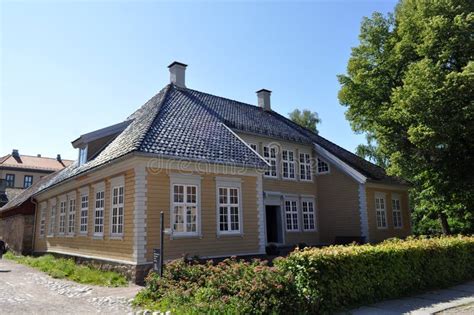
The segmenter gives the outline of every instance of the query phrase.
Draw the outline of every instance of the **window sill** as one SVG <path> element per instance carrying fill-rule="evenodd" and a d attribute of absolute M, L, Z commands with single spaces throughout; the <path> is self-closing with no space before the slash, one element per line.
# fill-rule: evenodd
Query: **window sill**
<path fill-rule="evenodd" d="M 88 233 L 86 232 L 81 232 L 83 233 L 79 233 L 78 236 L 81 237 L 87 237 L 88 235 Z"/>
<path fill-rule="evenodd" d="M 308 232 L 313 233 L 318 231 L 315 229 L 305 229 L 301 232 Z"/>
<path fill-rule="evenodd" d="M 242 237 L 245 235 L 241 232 L 227 232 L 229 233 L 223 232 L 218 232 L 217 234 L 217 238 L 235 237 Z"/>
<path fill-rule="evenodd" d="M 295 178 L 290 178 L 282 177 L 282 180 L 286 181 L 290 181 L 295 182 L 298 180 Z"/>
<path fill-rule="evenodd" d="M 377 227 L 378 230 L 386 230 L 389 228 L 387 227 Z"/>
<path fill-rule="evenodd" d="M 198 234 L 192 233 L 194 234 L 178 234 L 174 233 L 170 235 L 171 240 L 176 239 L 196 238 L 202 238 L 202 236 Z"/>
<path fill-rule="evenodd" d="M 314 183 L 314 181 L 312 180 L 300 179 L 300 182 L 310 183 Z"/>
<path fill-rule="evenodd" d="M 73 234 L 67 234 L 66 237 L 71 238 L 75 237 L 77 235 Z"/>
<path fill-rule="evenodd" d="M 287 233 L 296 233 L 303 232 L 301 230 L 286 230 Z"/>
<path fill-rule="evenodd" d="M 92 239 L 95 240 L 103 240 L 104 239 L 103 235 L 93 235 Z"/>
<path fill-rule="evenodd" d="M 112 235 L 108 238 L 111 240 L 123 240 L 123 235 Z"/>

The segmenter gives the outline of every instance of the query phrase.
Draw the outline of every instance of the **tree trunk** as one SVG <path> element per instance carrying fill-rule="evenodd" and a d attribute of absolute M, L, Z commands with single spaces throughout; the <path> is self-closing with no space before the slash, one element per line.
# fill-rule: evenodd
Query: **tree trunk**
<path fill-rule="evenodd" d="M 439 213 L 439 219 L 441 226 L 443 235 L 450 235 L 451 233 L 447 218 L 446 214 L 444 213 Z"/>

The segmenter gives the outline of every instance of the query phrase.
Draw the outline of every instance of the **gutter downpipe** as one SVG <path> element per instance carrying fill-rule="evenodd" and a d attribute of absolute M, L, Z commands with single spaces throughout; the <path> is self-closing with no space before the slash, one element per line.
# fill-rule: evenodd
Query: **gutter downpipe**
<path fill-rule="evenodd" d="M 34 244 L 35 246 L 36 230 L 36 220 L 37 210 L 38 204 L 33 197 L 29 197 L 31 198 L 31 202 L 35 205 L 34 219 L 33 228 L 32 247 L 32 249 L 31 253 L 33 254 L 35 250 Z"/>

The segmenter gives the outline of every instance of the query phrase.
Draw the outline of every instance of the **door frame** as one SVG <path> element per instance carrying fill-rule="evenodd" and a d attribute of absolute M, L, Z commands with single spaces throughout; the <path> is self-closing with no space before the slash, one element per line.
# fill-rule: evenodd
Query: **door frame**
<path fill-rule="evenodd" d="M 283 194 L 276 192 L 264 192 L 264 208 L 265 212 L 264 219 L 265 241 L 265 245 L 273 244 L 281 246 L 286 243 L 285 226 L 283 212 L 283 204 L 282 200 Z M 279 207 L 280 211 L 281 229 L 281 238 L 282 242 L 268 242 L 267 235 L 267 229 L 266 208 L 268 206 L 275 206 Z"/>

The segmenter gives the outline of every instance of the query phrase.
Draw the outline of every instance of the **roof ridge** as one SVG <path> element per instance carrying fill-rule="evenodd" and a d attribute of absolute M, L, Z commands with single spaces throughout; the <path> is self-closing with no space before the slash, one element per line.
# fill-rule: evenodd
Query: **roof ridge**
<path fill-rule="evenodd" d="M 45 159 L 57 160 L 57 158 L 53 157 L 47 157 L 39 156 L 24 154 L 20 154 L 20 157 L 24 156 L 29 157 Z M 75 160 L 66 159 L 62 159 L 62 161 L 73 161 Z"/>

